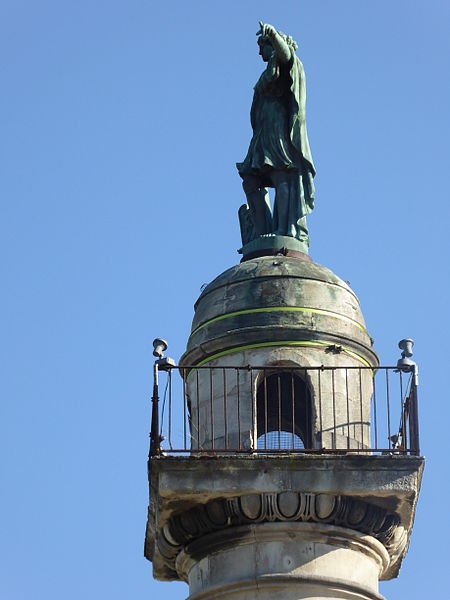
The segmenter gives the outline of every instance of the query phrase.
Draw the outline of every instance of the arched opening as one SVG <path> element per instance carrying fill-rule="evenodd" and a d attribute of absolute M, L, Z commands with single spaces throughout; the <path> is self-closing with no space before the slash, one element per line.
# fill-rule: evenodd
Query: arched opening
<path fill-rule="evenodd" d="M 256 404 L 257 426 L 257 448 L 270 450 L 307 449 L 312 447 L 312 426 L 311 395 L 308 387 L 302 378 L 291 371 L 280 371 L 264 377 L 258 386 Z"/>

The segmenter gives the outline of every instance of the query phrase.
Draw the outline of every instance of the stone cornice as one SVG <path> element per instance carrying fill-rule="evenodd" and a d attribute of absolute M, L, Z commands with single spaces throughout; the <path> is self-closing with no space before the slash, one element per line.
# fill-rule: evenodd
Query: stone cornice
<path fill-rule="evenodd" d="M 187 456 L 174 456 L 154 457 L 149 462 L 150 496 L 144 555 L 152 561 L 155 577 L 161 580 L 178 580 L 179 576 L 174 569 L 175 557 L 182 547 L 184 537 L 178 538 L 175 521 L 172 529 L 172 519 L 179 520 L 184 513 L 181 530 L 187 529 L 186 543 L 219 530 L 239 526 L 240 522 L 249 522 L 258 517 L 253 513 L 249 521 L 244 521 L 246 515 L 235 516 L 231 508 L 239 496 L 277 496 L 283 491 L 293 491 L 308 495 L 340 497 L 366 503 L 382 511 L 383 515 L 396 517 L 397 526 L 392 537 L 384 535 L 383 544 L 389 551 L 390 565 L 381 578 L 390 579 L 397 576 L 407 547 L 407 539 L 411 532 L 424 463 L 424 459 L 419 457 L 390 455 L 374 456 L 315 455 L 293 456 L 287 455 Z M 276 518 L 277 511 L 288 518 L 294 518 L 283 507 L 288 496 L 283 496 L 277 504 L 271 501 L 270 510 L 265 506 L 266 518 Z M 369 513 L 357 520 L 355 504 L 349 525 L 355 531 L 368 525 Z M 195 521 L 189 517 L 189 512 L 205 506 L 209 508 L 200 510 Z M 335 507 L 333 514 L 336 521 L 342 519 L 339 507 Z M 225 503 L 232 514 L 220 512 L 219 508 Z M 324 512 L 318 511 L 319 523 L 327 519 Z M 377 535 L 383 535 L 382 526 Z M 343 522 L 337 527 L 346 527 Z M 205 518 L 207 524 L 201 526 Z"/>
<path fill-rule="evenodd" d="M 407 533 L 396 514 L 359 499 L 340 495 L 319 494 L 289 491 L 290 492 L 253 494 L 213 500 L 171 517 L 156 537 L 158 549 L 166 564 L 172 571 L 176 571 L 175 563 L 178 556 L 187 545 L 212 533 L 250 524 L 254 525 L 273 522 L 308 522 L 341 527 L 372 536 L 388 550 L 391 565 L 402 553 L 407 543 Z"/>

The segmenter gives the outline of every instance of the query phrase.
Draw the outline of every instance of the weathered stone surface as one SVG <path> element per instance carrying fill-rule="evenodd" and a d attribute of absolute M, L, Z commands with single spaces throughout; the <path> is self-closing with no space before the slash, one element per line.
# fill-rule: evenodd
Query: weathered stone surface
<path fill-rule="evenodd" d="M 378 593 L 378 578 L 389 562 L 388 554 L 382 544 L 372 537 L 341 527 L 326 526 L 315 523 L 277 523 L 242 526 L 208 535 L 188 545 L 178 558 L 177 567 L 180 577 L 189 583 L 190 600 L 204 600 L 214 598 L 234 598 L 238 600 L 282 599 L 295 600 L 305 598 L 317 600 L 327 599 L 378 600 L 382 598 Z"/>
<path fill-rule="evenodd" d="M 360 367 L 360 362 L 351 355 L 330 353 L 326 355 L 328 367 L 336 367 L 335 372 L 319 370 L 324 353 L 322 348 L 289 346 L 285 347 L 269 347 L 246 350 L 210 361 L 207 366 L 216 367 L 211 373 L 207 370 L 192 370 L 186 377 L 186 387 L 190 402 L 190 427 L 193 447 L 212 448 L 212 437 L 216 451 L 225 447 L 225 394 L 226 390 L 227 442 L 228 449 L 250 449 L 259 435 L 256 425 L 256 391 L 264 377 L 279 366 L 289 367 L 305 382 L 311 392 L 312 404 L 310 417 L 313 437 L 311 447 L 317 449 L 324 447 L 341 449 L 366 447 L 370 439 L 370 414 L 373 385 L 371 368 L 361 372 L 357 369 L 345 371 L 345 367 Z M 225 386 L 222 365 L 241 367 L 238 383 L 236 372 L 228 373 Z M 261 366 L 251 373 L 245 368 L 249 364 Z M 240 394 L 236 392 L 239 383 Z"/>
<path fill-rule="evenodd" d="M 305 381 L 312 396 L 312 448 L 366 448 L 370 438 L 370 414 L 372 391 L 372 371 L 344 371 L 344 367 L 378 366 L 378 358 L 372 347 L 371 339 L 367 332 L 357 298 L 348 285 L 328 269 L 312 262 L 291 257 L 277 256 L 249 260 L 226 271 L 205 288 L 196 304 L 196 310 L 187 349 L 180 362 L 180 366 L 205 365 L 217 368 L 212 375 L 206 371 L 191 371 L 188 367 L 183 373 L 190 402 L 190 424 L 192 447 L 213 448 L 251 448 L 260 434 L 256 432 L 255 413 L 256 389 L 263 373 L 240 372 L 240 394 L 237 393 L 237 381 L 225 385 L 220 367 L 227 366 L 243 367 L 250 365 L 274 370 L 279 366 L 297 368 L 342 367 L 334 372 L 300 371 L 296 374 Z M 232 416 L 240 410 L 240 421 L 230 417 L 225 445 L 225 411 Z M 225 410 L 224 388 L 227 394 Z"/>
<path fill-rule="evenodd" d="M 397 515 L 359 499 L 342 496 L 287 491 L 279 493 L 250 494 L 229 499 L 216 499 L 171 517 L 163 528 L 158 532 L 157 541 L 158 550 L 164 558 L 166 566 L 176 571 L 176 563 L 180 554 L 186 546 L 213 533 L 247 524 L 255 524 L 273 522 L 284 522 L 288 523 L 311 522 L 343 527 L 373 536 L 385 546 L 394 561 L 404 550 L 407 539 L 406 533 Z M 389 560 L 383 568 L 383 572 L 389 565 Z"/>
<path fill-rule="evenodd" d="M 196 364 L 218 353 L 244 345 L 278 341 L 282 343 L 291 340 L 316 340 L 331 344 L 341 344 L 360 354 L 369 364 L 378 365 L 378 359 L 367 331 L 357 298 L 348 285 L 328 269 L 318 264 L 295 258 L 281 256 L 256 258 L 240 264 L 224 272 L 205 288 L 195 306 L 195 314 L 186 352 L 181 360 L 181 364 Z M 324 344 L 322 364 L 327 364 Z"/>
<path fill-rule="evenodd" d="M 174 517 L 178 519 L 179 529 L 187 531 L 193 539 L 205 535 L 212 521 L 218 531 L 229 526 L 230 513 L 224 509 L 223 500 L 246 497 L 238 506 L 237 513 L 248 522 L 260 519 L 263 503 L 266 516 L 261 520 L 314 520 L 319 523 L 328 520 L 354 530 L 371 531 L 373 537 L 379 535 L 390 557 L 389 565 L 383 571 L 382 578 L 396 577 L 406 549 L 413 522 L 423 467 L 423 458 L 394 456 L 309 456 L 295 457 L 284 456 L 223 457 L 163 457 L 150 460 L 150 502 L 146 539 L 146 557 L 153 561 L 155 578 L 172 579 L 179 577 L 169 565 L 178 555 L 181 541 L 169 524 Z M 192 511 L 206 507 L 206 520 L 192 519 Z M 155 543 L 164 538 L 161 548 Z M 243 524 L 237 518 L 235 526 Z M 310 507 L 314 497 L 314 509 Z M 335 500 L 344 496 L 346 500 Z M 308 497 L 308 510 L 305 504 Z M 336 513 L 338 503 L 340 512 Z"/>

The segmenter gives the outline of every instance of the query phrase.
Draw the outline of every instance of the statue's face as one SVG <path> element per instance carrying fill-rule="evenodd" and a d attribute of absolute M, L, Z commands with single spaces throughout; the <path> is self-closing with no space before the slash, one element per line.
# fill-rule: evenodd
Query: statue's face
<path fill-rule="evenodd" d="M 268 42 L 263 42 L 259 44 L 259 54 L 261 55 L 264 62 L 268 62 L 273 52 L 273 48 L 271 44 Z"/>

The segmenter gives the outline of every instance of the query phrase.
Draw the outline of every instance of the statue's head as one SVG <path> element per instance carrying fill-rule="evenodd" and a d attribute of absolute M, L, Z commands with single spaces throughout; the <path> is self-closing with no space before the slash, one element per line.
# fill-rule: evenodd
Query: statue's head
<path fill-rule="evenodd" d="M 270 59 L 274 51 L 274 49 L 268 36 L 260 36 L 257 41 L 259 48 L 259 52 L 264 62 L 268 62 Z"/>

